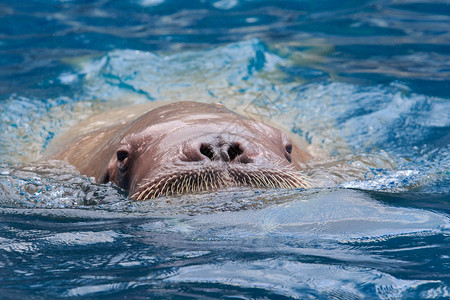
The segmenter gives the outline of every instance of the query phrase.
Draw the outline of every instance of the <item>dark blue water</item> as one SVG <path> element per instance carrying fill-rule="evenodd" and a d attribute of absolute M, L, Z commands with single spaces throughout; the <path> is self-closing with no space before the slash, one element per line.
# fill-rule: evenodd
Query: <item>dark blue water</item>
<path fill-rule="evenodd" d="M 160 0 L 96 1 L 44 0 L 40 1 L 0 1 L 0 299 L 98 298 L 105 297 L 113 299 L 136 298 L 340 299 L 446 299 L 450 297 L 450 170 L 450 1 L 381 1 L 169 1 Z M 161 100 L 191 100 L 224 103 L 227 107 L 267 117 L 299 135 L 315 158 L 306 172 L 315 188 L 307 190 L 235 190 L 133 203 L 114 185 L 99 185 L 67 165 L 56 162 L 37 162 L 56 135 L 95 113 L 118 107 Z"/>

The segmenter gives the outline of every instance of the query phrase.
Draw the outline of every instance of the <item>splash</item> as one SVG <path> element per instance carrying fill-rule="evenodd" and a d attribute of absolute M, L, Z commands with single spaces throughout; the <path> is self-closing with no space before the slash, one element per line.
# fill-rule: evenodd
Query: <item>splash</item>
<path fill-rule="evenodd" d="M 237 111 L 279 124 L 305 141 L 307 149 L 316 157 L 309 165 L 306 174 L 314 187 L 340 187 L 387 191 L 428 190 L 442 192 L 446 190 L 449 176 L 448 167 L 450 160 L 448 145 L 445 141 L 445 130 L 450 127 L 449 117 L 444 112 L 449 110 L 450 103 L 441 99 L 401 91 L 395 86 L 378 86 L 364 87 L 342 83 L 325 81 L 300 84 L 289 76 L 289 70 L 296 67 L 296 61 L 269 51 L 266 45 L 255 39 L 208 50 L 162 55 L 141 51 L 121 50 L 112 51 L 101 57 L 85 57 L 72 61 L 73 71 L 60 74 L 57 80 L 82 87 L 80 94 L 72 98 L 52 98 L 45 101 L 12 96 L 0 109 L 2 115 L 0 156 L 5 174 L 22 173 L 14 165 L 18 163 L 38 160 L 43 150 L 54 137 L 90 115 L 116 107 L 158 100 L 191 100 L 209 102 L 220 102 Z M 28 175 L 20 180 L 11 179 L 10 175 L 3 175 L 2 186 L 15 186 L 6 195 L 6 199 L 39 199 L 41 194 L 23 189 L 21 182 L 29 181 Z M 67 188 L 66 184 L 49 178 L 38 172 L 34 175 L 49 184 L 43 190 Z M 64 196 L 55 196 L 63 202 Z M 74 200 L 71 205 L 81 204 Z"/>

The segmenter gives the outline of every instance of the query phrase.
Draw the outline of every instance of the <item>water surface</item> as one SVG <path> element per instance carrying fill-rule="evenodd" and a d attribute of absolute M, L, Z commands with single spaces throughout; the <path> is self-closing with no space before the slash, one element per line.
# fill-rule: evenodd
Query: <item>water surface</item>
<path fill-rule="evenodd" d="M 195 1 L 185 2 L 163 0 L 107 1 L 52 1 L 0 2 L 0 282 L 1 299 L 34 298 L 159 298 L 182 297 L 200 298 L 355 299 L 443 299 L 449 297 L 449 140 L 450 112 L 449 93 L 450 5 L 448 1 L 236 1 Z M 306 172 L 316 187 L 308 190 L 261 190 L 239 189 L 135 203 L 128 200 L 126 194 L 112 184 L 100 185 L 77 172 L 73 167 L 56 162 L 35 163 L 56 136 L 90 115 L 112 108 L 163 100 L 189 100 L 224 103 L 227 107 L 261 115 L 280 124 L 298 136 L 316 157 Z"/>

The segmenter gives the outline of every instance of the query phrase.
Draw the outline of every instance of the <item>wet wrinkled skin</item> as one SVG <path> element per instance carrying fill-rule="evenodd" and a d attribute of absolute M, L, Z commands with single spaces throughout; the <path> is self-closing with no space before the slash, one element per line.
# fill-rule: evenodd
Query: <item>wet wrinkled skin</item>
<path fill-rule="evenodd" d="M 280 130 L 232 112 L 220 104 L 208 104 L 193 102 L 178 102 L 156 108 L 129 122 L 96 130 L 87 134 L 73 138 L 47 158 L 53 159 L 66 160 L 79 169 L 82 174 L 95 177 L 96 181 L 103 183 L 111 181 L 128 191 L 131 199 L 142 200 L 168 195 L 212 191 L 229 187 L 244 186 L 263 188 L 306 188 L 308 185 L 298 165 L 306 160 L 309 155 L 291 142 L 288 136 Z"/>

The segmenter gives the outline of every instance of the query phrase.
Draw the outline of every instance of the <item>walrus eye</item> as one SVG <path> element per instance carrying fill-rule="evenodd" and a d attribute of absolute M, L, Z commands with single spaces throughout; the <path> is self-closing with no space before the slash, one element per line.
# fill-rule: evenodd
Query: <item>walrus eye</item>
<path fill-rule="evenodd" d="M 128 156 L 128 152 L 123 150 L 119 150 L 117 153 L 117 159 L 119 162 L 123 162 Z"/>
<path fill-rule="evenodd" d="M 118 152 L 117 150 L 117 155 L 118 167 L 121 172 L 123 172 L 127 169 L 128 163 L 128 151 L 123 150 L 119 150 Z"/>
<path fill-rule="evenodd" d="M 287 144 L 285 147 L 285 152 L 286 150 L 285 156 L 286 158 L 289 162 L 290 164 L 292 161 L 292 156 L 291 158 L 292 148 L 293 148 L 292 144 Z"/>
<path fill-rule="evenodd" d="M 287 144 L 285 148 L 287 153 L 291 154 L 292 152 L 292 148 L 293 148 L 292 144 Z"/>

